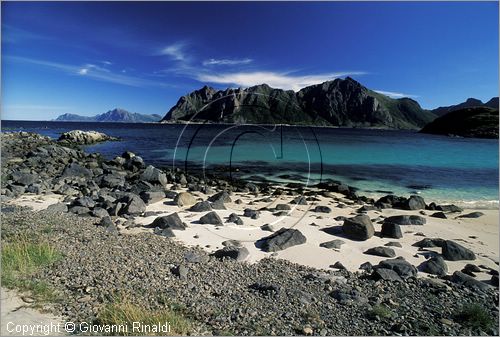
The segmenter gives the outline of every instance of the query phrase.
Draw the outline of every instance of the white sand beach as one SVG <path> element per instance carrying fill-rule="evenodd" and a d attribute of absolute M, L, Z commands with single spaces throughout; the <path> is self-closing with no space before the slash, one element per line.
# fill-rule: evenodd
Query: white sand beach
<path fill-rule="evenodd" d="M 364 254 L 367 249 L 383 245 L 397 240 L 403 247 L 393 247 L 397 256 L 401 256 L 417 267 L 434 252 L 441 252 L 441 247 L 420 249 L 412 244 L 425 238 L 438 238 L 453 240 L 470 249 L 476 254 L 477 259 L 473 261 L 446 261 L 449 274 L 461 269 L 468 263 L 486 266 L 497 269 L 499 258 L 499 210 L 480 210 L 484 215 L 478 218 L 458 218 L 459 215 L 479 210 L 465 210 L 461 213 L 447 213 L 448 219 L 429 217 L 435 211 L 424 211 L 427 224 L 418 226 L 401 226 L 404 237 L 400 239 L 382 238 L 377 235 L 381 228 L 378 218 L 396 215 L 422 215 L 420 211 L 408 211 L 396 209 L 384 209 L 380 211 L 367 211 L 368 216 L 373 220 L 376 235 L 365 241 L 356 241 L 348 239 L 341 234 L 328 234 L 324 229 L 337 226 L 342 226 L 343 222 L 334 220 L 337 216 L 351 217 L 357 215 L 356 210 L 362 206 L 344 198 L 341 194 L 332 193 L 331 197 L 317 196 L 319 200 L 305 205 L 293 205 L 289 216 L 276 216 L 270 211 L 261 211 L 258 220 L 242 216 L 244 208 L 249 208 L 257 210 L 264 207 L 273 208 L 278 204 L 287 204 L 295 197 L 289 196 L 272 197 L 273 203 L 257 202 L 262 196 L 254 196 L 248 193 L 232 193 L 232 203 L 225 203 L 227 210 L 215 210 L 225 223 L 230 213 L 237 213 L 245 224 L 226 223 L 222 226 L 199 224 L 198 220 L 207 212 L 190 212 L 188 207 L 180 207 L 174 204 L 171 199 L 164 199 L 148 205 L 146 210 L 162 213 L 146 217 L 135 217 L 134 221 L 141 226 L 132 228 L 118 227 L 122 234 L 131 234 L 154 231 L 143 226 L 152 223 L 156 217 L 176 212 L 187 226 L 186 230 L 175 230 L 175 240 L 189 246 L 198 246 L 210 253 L 223 247 L 222 243 L 227 240 L 238 240 L 248 249 L 249 255 L 245 260 L 251 263 L 266 257 L 273 257 L 320 269 L 330 269 L 333 264 L 338 261 L 350 271 L 358 271 L 361 264 L 368 261 L 374 265 L 388 258 Z M 307 242 L 275 253 L 264 252 L 255 246 L 256 241 L 273 233 L 259 228 L 265 224 L 270 224 L 274 230 L 293 227 L 298 230 L 307 238 Z M 44 209 L 49 205 L 60 201 L 61 197 L 57 195 L 38 196 L 32 195 L 25 195 L 13 202 L 18 205 L 29 206 L 36 210 Z M 338 250 L 320 247 L 319 244 L 339 238 L 345 242 Z M 332 213 L 318 213 L 313 211 L 316 205 L 330 206 Z M 476 274 L 478 280 L 488 280 L 492 277 L 485 272 Z M 198 192 L 191 193 L 200 200 L 206 200 L 207 196 Z M 117 223 L 123 223 L 126 219 L 117 219 Z M 238 199 L 242 199 L 241 205 L 234 202 Z M 419 276 L 427 276 L 424 272 Z"/>

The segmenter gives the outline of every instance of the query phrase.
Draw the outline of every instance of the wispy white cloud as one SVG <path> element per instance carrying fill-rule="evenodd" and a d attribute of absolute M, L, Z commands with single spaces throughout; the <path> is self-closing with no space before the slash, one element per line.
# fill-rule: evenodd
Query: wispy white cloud
<path fill-rule="evenodd" d="M 66 64 L 48 61 L 29 58 L 14 56 L 6 56 L 5 58 L 18 62 L 32 64 L 41 66 L 65 72 L 67 74 L 79 76 L 96 80 L 108 82 L 123 85 L 136 87 L 153 86 L 159 86 L 164 87 L 169 85 L 164 83 L 134 76 L 125 75 L 121 73 L 114 73 L 108 69 L 91 64 L 87 64 L 80 66 Z"/>
<path fill-rule="evenodd" d="M 387 91 L 379 90 L 374 90 L 375 92 L 388 96 L 392 98 L 402 98 L 406 97 L 411 98 L 415 98 L 419 96 L 415 95 L 407 94 L 404 93 Z"/>
<path fill-rule="evenodd" d="M 328 73 L 312 75 L 293 75 L 289 73 L 283 73 L 260 71 L 254 72 L 240 72 L 220 74 L 212 74 L 204 73 L 196 75 L 196 79 L 202 82 L 215 83 L 220 84 L 235 85 L 243 87 L 248 87 L 264 83 L 268 84 L 272 87 L 297 91 L 307 86 L 350 75 L 361 75 L 366 74 L 367 73 L 358 71 L 348 72 L 344 72 Z"/>
<path fill-rule="evenodd" d="M 186 60 L 186 57 L 184 49 L 185 49 L 185 43 L 181 42 L 177 42 L 177 43 L 172 44 L 165 47 L 161 49 L 158 55 L 164 55 L 168 56 L 174 60 L 178 61 L 182 61 Z"/>
<path fill-rule="evenodd" d="M 207 60 L 206 60 L 201 63 L 205 66 L 218 65 L 239 65 L 248 64 L 254 61 L 250 58 L 236 59 L 216 59 L 212 58 Z"/>
<path fill-rule="evenodd" d="M 13 42 L 13 43 L 22 41 L 31 40 L 49 41 L 54 39 L 52 36 L 40 34 L 26 30 L 15 27 L 10 25 L 2 24 L 2 40 L 6 42 Z"/>
<path fill-rule="evenodd" d="M 105 60 L 101 61 L 99 61 L 103 64 L 108 65 L 112 65 L 113 63 L 109 61 Z"/>
<path fill-rule="evenodd" d="M 86 75 L 92 70 L 101 72 L 105 72 L 109 73 L 111 72 L 109 69 L 92 64 L 85 64 L 78 72 L 78 74 L 82 75 Z"/>

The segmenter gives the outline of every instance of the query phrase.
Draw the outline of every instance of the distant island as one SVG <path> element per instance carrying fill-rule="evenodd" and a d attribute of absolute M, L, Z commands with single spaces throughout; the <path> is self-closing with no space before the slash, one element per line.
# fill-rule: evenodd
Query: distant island
<path fill-rule="evenodd" d="M 104 113 L 89 117 L 90 116 L 83 116 L 75 114 L 71 114 L 67 113 L 59 116 L 53 121 L 63 121 L 86 122 L 108 122 L 139 123 L 149 123 L 158 122 L 162 117 L 156 114 L 146 114 L 132 113 L 123 109 L 115 108 L 115 109 L 108 111 Z"/>
<path fill-rule="evenodd" d="M 420 132 L 425 133 L 465 137 L 484 138 L 499 138 L 499 112 L 497 107 L 497 109 L 482 105 L 482 106 L 469 107 L 451 111 L 442 116 L 437 118 L 433 121 L 425 126 Z"/>

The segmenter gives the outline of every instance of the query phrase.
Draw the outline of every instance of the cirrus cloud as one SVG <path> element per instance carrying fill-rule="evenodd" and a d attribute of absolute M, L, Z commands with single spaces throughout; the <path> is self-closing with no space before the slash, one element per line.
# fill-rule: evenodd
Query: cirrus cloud
<path fill-rule="evenodd" d="M 385 95 L 392 98 L 405 98 L 403 97 L 413 98 L 420 97 L 416 95 L 402 93 L 398 92 L 387 91 L 379 90 L 372 90 L 374 91 L 381 94 Z"/>
<path fill-rule="evenodd" d="M 216 59 L 212 58 L 207 60 L 206 60 L 201 63 L 205 66 L 218 65 L 239 65 L 248 64 L 254 61 L 250 58 L 236 59 Z"/>
<path fill-rule="evenodd" d="M 293 75 L 289 73 L 282 73 L 267 71 L 256 71 L 254 72 L 241 72 L 218 74 L 207 74 L 209 73 L 198 74 L 196 78 L 198 81 L 211 83 L 233 85 L 244 87 L 248 87 L 265 83 L 272 87 L 297 91 L 305 87 L 342 77 L 352 75 L 363 75 L 367 73 L 358 71 L 346 72 L 339 72 L 309 75 Z"/>
<path fill-rule="evenodd" d="M 117 84 L 136 87 L 155 86 L 165 87 L 167 84 L 135 76 L 131 76 L 120 73 L 113 72 L 108 69 L 91 64 L 86 64 L 83 66 L 79 66 L 62 63 L 24 57 L 16 56 L 6 56 L 4 58 L 12 61 L 40 66 L 51 69 L 61 71 L 70 75 L 76 75 L 87 78 Z"/>
<path fill-rule="evenodd" d="M 185 61 L 186 59 L 186 55 L 184 51 L 185 47 L 185 43 L 179 42 L 175 43 L 162 48 L 157 55 L 164 55 L 168 56 L 174 60 L 177 61 Z"/>

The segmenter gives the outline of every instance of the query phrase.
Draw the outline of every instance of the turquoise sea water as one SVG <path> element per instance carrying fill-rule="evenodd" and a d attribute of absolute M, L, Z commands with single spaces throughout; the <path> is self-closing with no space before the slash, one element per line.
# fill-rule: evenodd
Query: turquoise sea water
<path fill-rule="evenodd" d="M 140 155 L 149 163 L 159 166 L 179 167 L 188 170 L 204 170 L 208 173 L 221 172 L 240 178 L 289 182 L 315 183 L 322 179 L 336 179 L 358 188 L 359 194 L 377 197 L 390 193 L 401 195 L 420 194 L 428 201 L 451 202 L 470 207 L 498 207 L 498 140 L 454 138 L 443 136 L 428 135 L 405 131 L 295 127 L 234 126 L 222 125 L 177 125 L 92 123 L 2 121 L 2 131 L 21 129 L 40 133 L 56 138 L 62 132 L 75 129 L 96 130 L 122 138 L 120 142 L 110 142 L 89 146 L 88 151 L 100 152 L 110 158 L 129 150 Z"/>

